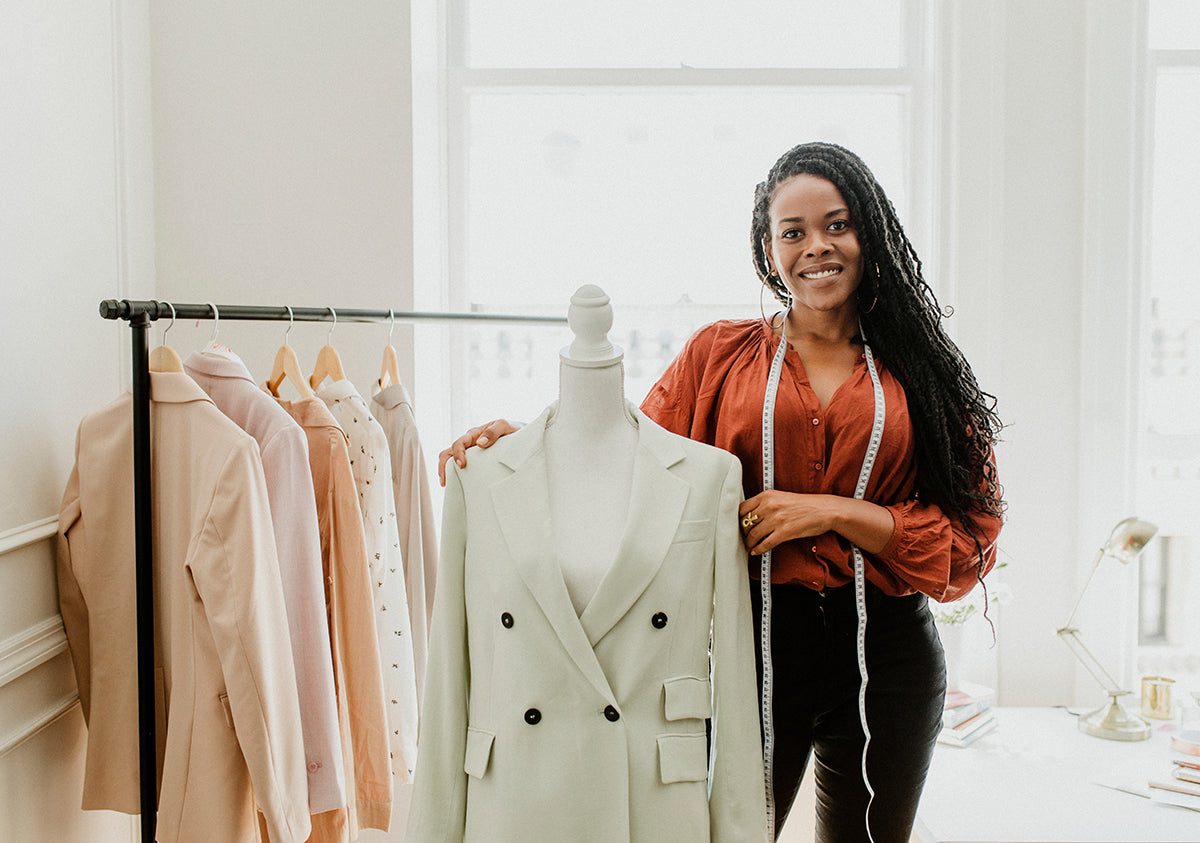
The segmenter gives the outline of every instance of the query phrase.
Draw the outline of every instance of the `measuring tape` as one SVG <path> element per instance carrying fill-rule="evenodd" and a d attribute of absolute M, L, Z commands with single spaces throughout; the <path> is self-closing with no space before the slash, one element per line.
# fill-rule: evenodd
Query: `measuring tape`
<path fill-rule="evenodd" d="M 760 626 L 762 669 L 761 709 L 768 840 L 775 840 L 775 807 L 773 791 L 773 765 L 774 743 L 771 638 L 771 575 L 772 553 L 769 549 L 761 555 L 760 584 L 761 603 Z M 851 544 L 854 562 L 855 598 L 857 617 L 856 649 L 860 680 L 858 704 L 864 739 L 861 767 L 863 781 L 868 793 L 867 818 L 875 794 L 867 774 L 867 753 L 870 741 L 870 733 L 866 715 L 866 691 L 868 678 L 866 659 L 866 633 L 867 611 L 865 593 L 865 560 L 859 548 Z M 762 422 L 763 490 L 774 490 L 774 414 L 778 388 L 787 347 L 785 313 L 780 342 L 772 361 L 764 398 Z M 882 439 L 886 410 L 884 395 L 872 352 L 864 337 L 864 354 L 873 388 L 874 400 L 874 417 L 871 435 L 854 494 L 855 499 L 863 500 Z M 868 840 L 873 840 L 867 819 Z M 865 337 L 860 321 L 859 332 Z"/>

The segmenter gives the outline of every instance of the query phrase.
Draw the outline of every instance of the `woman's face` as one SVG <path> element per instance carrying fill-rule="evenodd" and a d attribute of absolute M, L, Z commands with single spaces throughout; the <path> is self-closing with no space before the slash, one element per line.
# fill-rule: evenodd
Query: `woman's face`
<path fill-rule="evenodd" d="M 857 231 L 850 219 L 846 203 L 837 187 L 827 179 L 809 174 L 799 174 L 780 183 L 776 188 L 769 210 L 770 238 L 766 248 L 770 265 L 793 295 L 793 309 L 804 309 L 826 313 L 850 309 L 851 314 L 858 314 L 855 293 L 862 278 L 863 260 Z"/>

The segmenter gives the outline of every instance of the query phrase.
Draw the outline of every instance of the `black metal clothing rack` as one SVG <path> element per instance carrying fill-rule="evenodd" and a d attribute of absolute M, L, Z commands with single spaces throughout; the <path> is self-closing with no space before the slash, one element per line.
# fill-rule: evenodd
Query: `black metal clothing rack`
<path fill-rule="evenodd" d="M 153 561 L 150 404 L 150 381 L 148 359 L 148 329 L 151 322 L 161 318 L 207 319 L 246 321 L 355 322 L 375 323 L 398 320 L 408 322 L 467 322 L 567 324 L 566 317 L 444 312 L 349 309 L 172 303 L 149 300 L 106 300 L 99 304 L 101 318 L 128 321 L 131 329 L 135 535 L 135 554 L 139 739 L 139 764 L 142 843 L 154 843 L 157 808 L 157 789 L 154 676 L 155 648 L 153 620 Z"/>

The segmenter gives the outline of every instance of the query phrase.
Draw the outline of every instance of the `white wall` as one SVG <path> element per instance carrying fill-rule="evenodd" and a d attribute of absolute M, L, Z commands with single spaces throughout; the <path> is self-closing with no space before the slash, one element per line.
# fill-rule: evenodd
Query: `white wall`
<path fill-rule="evenodd" d="M 408 4 L 376 0 L 349 4 L 326 2 L 298 4 L 193 3 L 160 0 L 152 8 L 155 176 L 158 297 L 172 301 L 384 309 L 412 309 L 411 129 Z M 363 391 L 379 373 L 387 327 L 342 325 L 333 336 L 349 378 Z M 266 379 L 287 325 L 221 323 L 219 336 L 242 356 L 256 377 Z M 311 367 L 328 327 L 302 323 L 289 337 L 305 368 Z M 179 324 L 170 338 L 182 355 L 206 341 L 211 327 Z M 410 328 L 397 327 L 393 339 L 411 384 Z"/>
<path fill-rule="evenodd" d="M 0 704 L 0 839 L 15 841 L 135 841 L 136 820 L 111 812 L 80 812 L 84 727 L 58 613 L 54 580 L 52 531 L 73 455 L 74 432 L 82 413 L 118 395 L 127 362 L 122 328 L 98 318 L 98 304 L 103 297 L 143 297 L 153 289 L 153 214 L 150 159 L 149 32 L 146 4 L 136 1 L 46 3 L 21 0 L 0 6 L 0 236 L 0 289 L 6 310 L 0 340 L 3 403 L 0 407 Z"/>

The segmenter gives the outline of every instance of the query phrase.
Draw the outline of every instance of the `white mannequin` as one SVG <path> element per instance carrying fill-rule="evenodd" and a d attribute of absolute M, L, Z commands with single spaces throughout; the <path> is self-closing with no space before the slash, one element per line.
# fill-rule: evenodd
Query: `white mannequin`
<path fill-rule="evenodd" d="M 576 339 L 560 352 L 560 398 L 547 424 L 545 443 L 551 518 L 556 552 L 570 598 L 577 613 L 581 615 L 615 558 L 626 523 L 635 455 L 638 442 L 637 423 L 627 410 L 623 387 L 623 351 L 609 342 L 606 335 L 613 322 L 609 297 L 595 285 L 584 285 L 572 297 L 567 319 Z"/>

